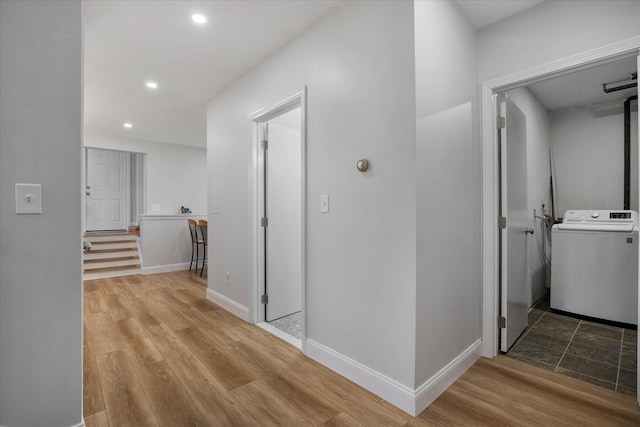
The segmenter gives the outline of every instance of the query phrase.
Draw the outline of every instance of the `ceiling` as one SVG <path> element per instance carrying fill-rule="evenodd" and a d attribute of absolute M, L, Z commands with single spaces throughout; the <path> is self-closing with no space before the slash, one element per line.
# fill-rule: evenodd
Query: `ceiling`
<path fill-rule="evenodd" d="M 315 1 L 188 1 L 119 1 L 85 0 L 84 8 L 86 18 L 85 33 L 85 72 L 84 117 L 85 133 L 172 143 L 201 147 L 206 146 L 206 105 L 216 94 L 332 10 L 342 2 L 325 0 Z M 190 19 L 195 12 L 208 17 L 208 23 L 198 26 Z M 149 80 L 157 82 L 159 87 L 155 90 L 146 89 L 145 82 Z M 125 121 L 133 124 L 129 130 L 123 127 Z"/>
<path fill-rule="evenodd" d="M 470 22 L 478 29 L 485 27 L 524 10 L 543 2 L 545 0 L 456 0 L 456 2 L 467 16 Z"/>
<path fill-rule="evenodd" d="M 549 111 L 554 111 L 579 107 L 587 107 L 595 111 L 615 113 L 622 108 L 624 99 L 637 93 L 637 88 L 628 89 L 609 93 L 603 91 L 603 84 L 628 80 L 631 73 L 637 72 L 637 60 L 636 55 L 595 66 L 568 74 L 531 84 L 528 88 L 542 105 Z"/>
<path fill-rule="evenodd" d="M 226 1 L 194 0 L 85 0 L 85 66 L 84 119 L 85 133 L 202 147 L 206 147 L 206 104 L 219 92 L 341 4 L 345 0 L 301 0 L 297 1 L 263 0 Z M 542 0 L 455 0 L 475 27 L 481 28 L 536 4 Z M 190 18 L 195 13 L 199 13 L 209 18 L 205 25 L 196 25 Z M 159 88 L 152 90 L 145 87 L 145 81 L 156 81 Z M 123 128 L 125 122 L 132 123 L 132 128 Z"/>

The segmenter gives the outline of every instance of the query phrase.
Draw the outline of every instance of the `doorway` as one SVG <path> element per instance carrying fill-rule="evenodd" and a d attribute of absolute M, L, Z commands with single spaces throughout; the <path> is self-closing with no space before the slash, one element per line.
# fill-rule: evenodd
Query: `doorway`
<path fill-rule="evenodd" d="M 144 213 L 145 199 L 145 154 L 115 150 L 86 147 L 84 158 L 85 201 L 84 208 L 84 231 L 93 232 L 127 231 L 129 227 L 138 225 L 138 216 Z"/>
<path fill-rule="evenodd" d="M 256 209 L 255 226 L 256 279 L 253 292 L 256 301 L 254 319 L 258 325 L 304 351 L 304 280 L 305 216 L 304 212 L 305 190 L 304 180 L 305 160 L 305 127 L 304 89 L 249 116 L 256 123 L 255 154 L 255 203 Z"/>
<path fill-rule="evenodd" d="M 499 323 L 503 322 L 500 309 L 502 298 L 499 282 L 501 267 L 500 263 L 502 252 L 500 242 L 500 230 L 503 226 L 501 217 L 501 186 L 498 179 L 500 175 L 499 130 L 495 125 L 497 116 L 501 113 L 497 100 L 500 95 L 513 89 L 522 88 L 548 78 L 568 74 L 594 66 L 632 57 L 637 70 L 638 63 L 637 46 L 631 47 L 621 43 L 602 50 L 590 52 L 520 73 L 485 82 L 482 86 L 483 118 L 483 255 L 483 356 L 490 357 L 497 355 L 500 344 L 500 332 Z M 545 218 L 545 213 L 549 213 L 552 219 L 562 215 L 562 208 L 558 209 L 558 203 L 552 203 L 547 199 L 532 212 L 528 210 L 527 215 L 530 223 L 538 224 L 534 218 L 539 217 Z M 550 184 L 547 177 L 544 188 L 549 192 Z M 526 235 L 529 228 L 524 228 L 521 233 Z M 632 198 L 637 197 L 637 186 Z M 506 318 L 506 326 L 511 321 Z M 633 178 L 637 178 L 637 169 Z M 637 382 L 637 373 L 633 372 L 635 377 Z M 536 242 L 530 237 L 531 243 Z M 529 246 L 535 248 L 535 243 Z M 536 200 L 540 205 L 541 199 Z M 556 210 L 554 216 L 552 209 Z M 544 317 L 552 317 L 548 314 Z"/>

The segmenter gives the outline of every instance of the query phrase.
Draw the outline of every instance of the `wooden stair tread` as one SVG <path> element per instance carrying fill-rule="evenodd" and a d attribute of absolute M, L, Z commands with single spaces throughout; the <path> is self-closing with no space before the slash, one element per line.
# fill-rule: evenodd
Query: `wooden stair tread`
<path fill-rule="evenodd" d="M 92 249 L 84 254 L 88 255 L 93 253 L 94 254 L 108 253 L 117 252 L 137 251 L 139 249 L 138 248 L 134 246 L 131 247 L 116 248 L 110 249 Z"/>
<path fill-rule="evenodd" d="M 112 262 L 119 261 L 123 261 L 130 260 L 139 259 L 139 255 L 134 255 L 130 256 L 120 257 L 108 258 L 104 258 L 94 259 L 84 260 L 84 264 L 97 263 Z"/>
<path fill-rule="evenodd" d="M 121 266 L 107 267 L 92 269 L 85 269 L 84 272 L 86 274 L 95 273 L 108 272 L 120 270 L 126 270 L 137 269 L 141 268 L 140 264 L 136 264 L 134 265 L 125 265 Z"/>
<path fill-rule="evenodd" d="M 95 241 L 91 241 L 89 242 L 93 245 L 107 244 L 122 243 L 132 243 L 137 241 L 135 239 L 131 239 L 129 240 L 113 240 Z"/>

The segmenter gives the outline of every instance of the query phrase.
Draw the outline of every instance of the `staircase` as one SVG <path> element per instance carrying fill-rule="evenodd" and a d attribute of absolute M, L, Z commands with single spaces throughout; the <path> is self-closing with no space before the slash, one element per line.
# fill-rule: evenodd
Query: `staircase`
<path fill-rule="evenodd" d="M 84 250 L 83 261 L 83 277 L 85 280 L 92 279 L 130 275 L 141 274 L 141 263 L 139 251 L 138 238 L 134 233 L 120 232 L 89 232 L 84 235 L 83 241 L 91 244 L 91 250 Z"/>

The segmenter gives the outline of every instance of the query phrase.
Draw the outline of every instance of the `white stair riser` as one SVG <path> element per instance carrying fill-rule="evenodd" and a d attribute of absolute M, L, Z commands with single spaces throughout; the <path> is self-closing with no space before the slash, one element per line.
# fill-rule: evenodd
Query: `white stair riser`
<path fill-rule="evenodd" d="M 136 275 L 141 274 L 141 268 L 134 268 L 136 269 L 117 270 L 102 272 L 90 273 L 84 273 L 83 278 L 84 280 L 101 279 L 101 278 L 118 277 L 132 275 Z"/>
<path fill-rule="evenodd" d="M 115 252 L 95 253 L 90 251 L 84 254 L 84 260 L 108 259 L 115 258 L 125 257 L 138 255 L 137 249 L 133 249 L 129 250 L 124 250 Z"/>
<path fill-rule="evenodd" d="M 128 260 L 108 261 L 84 264 L 84 270 L 98 269 L 105 268 L 124 266 L 135 265 L 140 263 L 140 259 L 132 259 Z"/>

